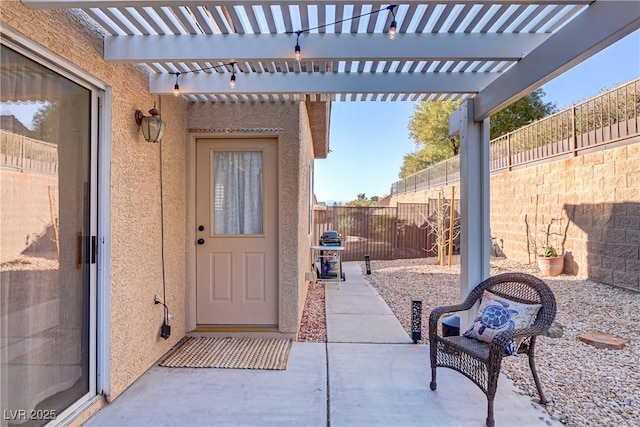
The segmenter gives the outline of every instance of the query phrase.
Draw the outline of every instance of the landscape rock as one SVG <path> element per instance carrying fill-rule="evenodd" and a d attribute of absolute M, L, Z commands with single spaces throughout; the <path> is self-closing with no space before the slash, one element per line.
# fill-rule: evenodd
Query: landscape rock
<path fill-rule="evenodd" d="M 625 347 L 629 342 L 629 340 L 615 336 L 611 334 L 607 334 L 598 332 L 589 332 L 578 335 L 578 339 L 583 342 L 593 346 L 597 348 L 605 348 L 610 349 L 619 350 Z"/>
<path fill-rule="evenodd" d="M 558 305 L 556 320 L 563 330 L 560 338 L 539 337 L 535 348 L 537 369 L 545 395 L 553 398 L 553 404 L 544 407 L 551 417 L 570 427 L 595 426 L 640 426 L 640 406 L 637 399 L 640 394 L 640 327 L 640 294 L 574 276 L 561 275 L 554 277 L 540 277 L 553 290 Z M 409 334 L 411 330 L 411 299 L 423 299 L 423 344 L 428 342 L 428 319 L 430 311 L 435 306 L 458 303 L 460 298 L 460 277 L 459 256 L 455 256 L 452 268 L 439 266 L 434 258 L 387 261 L 372 261 L 373 274 L 367 277 L 385 300 Z M 526 358 L 520 357 L 503 358 L 502 372 L 508 375 L 518 389 L 537 400 L 538 395 Z M 601 331 L 629 339 L 629 343 L 621 350 L 597 349 L 581 342 L 576 336 L 586 331 Z M 535 264 L 528 265 L 502 258 L 491 258 L 491 275 L 512 271 L 528 273 L 539 277 L 540 273 Z M 594 393 L 596 386 L 601 392 Z"/>
<path fill-rule="evenodd" d="M 560 338 L 563 336 L 564 330 L 564 325 L 557 321 L 554 321 L 551 326 L 549 330 L 547 331 L 546 336 L 552 338 Z"/>
<path fill-rule="evenodd" d="M 640 370 L 637 365 L 640 357 L 640 294 L 568 275 L 542 279 L 553 289 L 558 305 L 556 321 L 563 334 L 557 338 L 539 337 L 536 346 L 537 370 L 546 396 L 550 402 L 544 407 L 552 419 L 571 427 L 594 426 L 640 426 L 640 405 L 636 402 L 640 392 Z M 438 266 L 433 258 L 386 261 L 372 261 L 372 276 L 365 275 L 388 304 L 407 332 L 411 334 L 411 299 L 423 299 L 422 344 L 428 344 L 428 316 L 434 306 L 459 303 L 459 256 L 455 256 L 453 268 Z M 324 286 L 310 287 L 298 341 L 326 342 L 326 321 L 324 317 Z M 539 399 L 526 358 L 520 357 L 503 358 L 502 372 L 510 378 L 520 394 Z M 596 330 L 628 338 L 630 342 L 621 350 L 599 349 L 585 345 L 577 338 L 579 333 Z M 492 258 L 491 275 L 511 271 L 515 271 L 538 275 L 537 267 L 499 258 Z"/>

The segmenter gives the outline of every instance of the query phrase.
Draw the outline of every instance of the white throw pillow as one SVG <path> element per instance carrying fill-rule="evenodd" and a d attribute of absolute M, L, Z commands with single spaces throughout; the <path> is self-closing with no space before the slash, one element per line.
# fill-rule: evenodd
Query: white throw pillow
<path fill-rule="evenodd" d="M 542 304 L 525 304 L 512 301 L 498 296 L 490 292 L 485 290 L 482 297 L 481 303 L 473 324 L 469 328 L 463 335 L 467 337 L 490 343 L 497 333 L 508 330 L 526 328 L 532 325 Z M 506 354 L 517 355 L 517 349 L 523 338 L 516 341 L 518 342 L 510 341 L 505 349 Z"/>

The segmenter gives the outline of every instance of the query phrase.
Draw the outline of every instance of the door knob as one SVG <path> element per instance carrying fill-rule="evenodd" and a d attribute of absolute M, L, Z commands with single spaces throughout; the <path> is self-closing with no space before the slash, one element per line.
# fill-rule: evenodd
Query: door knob
<path fill-rule="evenodd" d="M 204 231 L 204 229 L 205 229 L 203 225 L 199 225 L 201 226 L 198 226 L 198 230 L 200 231 Z"/>
<path fill-rule="evenodd" d="M 202 238 L 201 238 L 197 240 L 197 242 L 199 245 L 203 245 L 205 242 L 206 241 Z"/>

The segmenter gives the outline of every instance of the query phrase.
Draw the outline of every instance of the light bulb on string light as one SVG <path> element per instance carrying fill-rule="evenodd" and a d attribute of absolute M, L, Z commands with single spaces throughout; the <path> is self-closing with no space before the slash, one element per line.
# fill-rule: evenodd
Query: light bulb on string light
<path fill-rule="evenodd" d="M 297 36 L 295 48 L 295 57 L 298 62 L 301 60 L 301 49 L 299 43 L 299 38 L 303 31 L 299 30 L 295 32 Z"/>
<path fill-rule="evenodd" d="M 236 83 L 235 66 L 236 62 L 232 62 L 231 64 L 232 68 L 232 75 L 230 79 L 230 85 L 231 89 L 235 89 L 236 87 Z"/>
<path fill-rule="evenodd" d="M 176 72 L 176 81 L 174 87 L 174 96 L 177 97 L 180 95 L 179 77 L 180 73 L 181 72 Z"/>
<path fill-rule="evenodd" d="M 391 5 L 386 8 L 390 11 L 392 15 L 392 20 L 389 27 L 388 35 L 390 40 L 394 40 L 396 36 L 397 28 L 397 23 L 394 10 L 397 5 Z"/>
<path fill-rule="evenodd" d="M 312 28 L 301 29 L 294 32 L 288 30 L 286 34 L 296 34 L 296 42 L 294 52 L 296 61 L 301 62 L 301 47 L 299 41 L 300 37 L 303 33 L 328 27 L 336 24 L 350 21 L 364 17 L 381 13 L 386 10 L 390 12 L 392 16 L 388 31 L 388 35 L 391 40 L 395 39 L 397 32 L 397 23 L 395 13 L 395 9 L 398 5 L 390 5 L 376 10 L 372 10 L 357 16 L 341 19 L 334 22 L 327 22 Z M 180 96 L 179 74 L 191 73 L 204 71 L 221 68 L 226 68 L 228 71 L 228 66 L 232 66 L 232 74 L 230 80 L 230 85 L 231 89 L 236 89 L 236 62 L 231 62 L 227 63 L 221 64 L 195 69 L 191 69 L 181 72 L 171 72 L 168 74 L 176 74 L 176 80 L 174 86 L 174 96 Z"/>

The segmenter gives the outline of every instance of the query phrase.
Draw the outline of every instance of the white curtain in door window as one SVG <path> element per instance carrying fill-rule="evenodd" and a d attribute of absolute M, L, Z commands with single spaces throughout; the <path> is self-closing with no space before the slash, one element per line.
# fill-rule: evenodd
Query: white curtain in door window
<path fill-rule="evenodd" d="M 218 235 L 241 234 L 263 234 L 263 157 L 262 152 L 215 152 L 214 159 L 214 183 L 213 187 L 214 195 L 214 233 Z"/>

